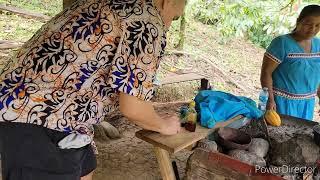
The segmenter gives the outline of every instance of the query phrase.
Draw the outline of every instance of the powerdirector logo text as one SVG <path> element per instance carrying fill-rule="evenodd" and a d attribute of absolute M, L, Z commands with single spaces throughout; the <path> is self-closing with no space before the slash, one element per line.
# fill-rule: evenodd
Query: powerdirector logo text
<path fill-rule="evenodd" d="M 285 165 L 281 166 L 278 167 L 276 166 L 267 167 L 255 166 L 255 172 L 253 173 L 262 175 L 265 174 L 280 174 L 284 175 L 297 174 L 301 174 L 305 173 L 312 174 L 315 172 L 316 168 L 317 167 L 306 167 L 308 166 L 297 167 L 288 165 Z"/>

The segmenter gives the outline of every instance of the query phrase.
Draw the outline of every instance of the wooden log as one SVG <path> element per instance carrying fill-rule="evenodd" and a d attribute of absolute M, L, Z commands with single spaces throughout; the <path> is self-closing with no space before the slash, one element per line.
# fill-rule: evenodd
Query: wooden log
<path fill-rule="evenodd" d="M 18 48 L 22 46 L 22 43 L 13 41 L 5 40 L 0 40 L 0 49 L 13 49 Z"/>
<path fill-rule="evenodd" d="M 0 4 L 0 10 L 5 11 L 11 12 L 15 14 L 19 15 L 23 17 L 35 19 L 46 22 L 47 21 L 51 19 L 51 17 L 40 13 L 36 13 L 32 12 L 16 7 L 6 5 L 2 4 Z"/>

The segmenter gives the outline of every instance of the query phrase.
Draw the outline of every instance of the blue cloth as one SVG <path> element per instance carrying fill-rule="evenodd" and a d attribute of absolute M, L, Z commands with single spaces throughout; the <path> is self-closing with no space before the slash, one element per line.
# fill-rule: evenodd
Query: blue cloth
<path fill-rule="evenodd" d="M 200 114 L 200 122 L 202 126 L 209 128 L 213 128 L 217 122 L 225 121 L 234 117 L 241 114 L 249 118 L 259 118 L 264 114 L 256 108 L 256 103 L 252 100 L 248 98 L 235 96 L 231 94 L 219 91 L 208 90 L 204 90 L 199 92 L 195 98 L 197 112 Z"/>
<path fill-rule="evenodd" d="M 266 55 L 270 57 L 270 59 L 275 61 L 279 65 L 272 74 L 275 100 L 278 113 L 292 116 L 308 120 L 312 120 L 314 111 L 316 92 L 320 84 L 320 39 L 316 38 L 312 38 L 312 44 L 311 53 L 305 53 L 303 48 L 288 34 L 275 38 L 267 49 Z"/>

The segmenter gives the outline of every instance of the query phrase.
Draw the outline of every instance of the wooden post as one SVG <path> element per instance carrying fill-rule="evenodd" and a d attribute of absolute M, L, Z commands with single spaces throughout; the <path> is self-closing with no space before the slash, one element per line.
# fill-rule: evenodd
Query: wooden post
<path fill-rule="evenodd" d="M 165 150 L 160 148 L 161 147 L 154 147 L 154 149 L 158 162 L 160 170 L 161 175 L 163 179 L 164 180 L 175 180 L 175 175 L 173 169 L 172 163 L 170 159 L 170 157 L 168 151 Z"/>
<path fill-rule="evenodd" d="M 76 1 L 77 0 L 63 0 L 63 9 L 67 8 L 67 7 L 71 6 L 72 3 Z"/>
<path fill-rule="evenodd" d="M 202 78 L 201 81 L 201 85 L 200 90 L 210 90 L 210 85 L 208 79 L 204 78 Z"/>

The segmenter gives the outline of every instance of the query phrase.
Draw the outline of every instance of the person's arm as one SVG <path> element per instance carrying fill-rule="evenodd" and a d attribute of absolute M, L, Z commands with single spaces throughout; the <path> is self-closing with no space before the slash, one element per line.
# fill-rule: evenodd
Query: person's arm
<path fill-rule="evenodd" d="M 120 42 L 117 47 L 116 52 L 111 63 L 110 71 L 108 71 L 108 83 L 113 90 L 119 94 L 119 107 L 122 114 L 137 125 L 145 129 L 159 132 L 162 134 L 168 135 L 177 134 L 180 130 L 180 120 L 178 116 L 171 117 L 167 118 L 161 117 L 156 113 L 150 101 L 154 93 L 154 89 L 153 85 L 155 76 L 161 59 L 161 53 L 164 49 L 164 44 L 165 40 L 163 35 L 165 32 L 161 23 L 159 22 L 157 17 L 150 16 L 149 18 L 145 18 L 143 13 L 141 17 L 129 18 L 123 23 L 121 23 L 119 37 Z M 100 56 L 109 55 L 104 53 Z"/>
<path fill-rule="evenodd" d="M 180 122 L 178 116 L 168 117 L 170 118 L 165 119 L 161 118 L 155 111 L 151 103 L 152 102 L 143 101 L 138 99 L 137 97 L 133 96 L 120 92 L 120 98 L 119 102 L 120 108 L 121 113 L 131 121 L 141 127 L 145 129 L 155 131 L 165 135 L 170 135 L 177 134 L 180 130 Z"/>
<path fill-rule="evenodd" d="M 279 64 L 275 62 L 269 57 L 265 55 L 264 54 L 263 62 L 261 70 L 261 74 L 260 79 L 262 88 L 263 87 L 267 87 L 268 89 L 269 94 L 269 98 L 268 102 L 267 107 L 268 110 L 272 109 L 276 110 L 276 105 L 274 100 L 273 89 L 273 83 L 272 74 Z"/>
<path fill-rule="evenodd" d="M 319 104 L 320 102 L 320 84 L 317 91 L 317 95 L 319 99 Z"/>

